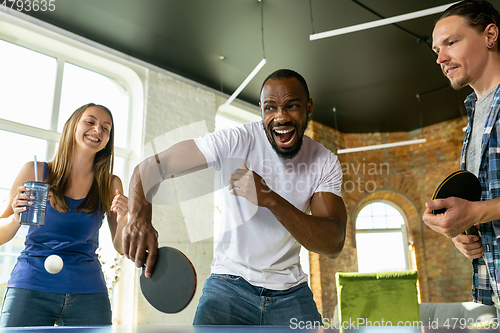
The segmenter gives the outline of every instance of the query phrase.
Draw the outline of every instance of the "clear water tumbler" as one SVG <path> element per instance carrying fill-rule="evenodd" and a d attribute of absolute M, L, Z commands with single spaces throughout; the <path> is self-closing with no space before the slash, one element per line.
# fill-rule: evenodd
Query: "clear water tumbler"
<path fill-rule="evenodd" d="M 35 197 L 35 199 L 31 200 L 34 204 L 27 206 L 25 211 L 20 213 L 20 225 L 29 225 L 40 226 L 44 225 L 45 216 L 48 196 L 49 188 L 49 184 L 41 182 L 31 181 L 25 181 L 24 184 L 30 190 L 25 192 Z"/>

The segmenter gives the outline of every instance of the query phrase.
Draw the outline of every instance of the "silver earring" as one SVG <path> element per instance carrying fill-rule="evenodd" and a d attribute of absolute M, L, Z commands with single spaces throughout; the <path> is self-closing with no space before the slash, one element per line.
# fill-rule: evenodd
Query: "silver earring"
<path fill-rule="evenodd" d="M 488 45 L 489 48 L 492 48 L 493 46 L 493 42 L 489 42 Z"/>

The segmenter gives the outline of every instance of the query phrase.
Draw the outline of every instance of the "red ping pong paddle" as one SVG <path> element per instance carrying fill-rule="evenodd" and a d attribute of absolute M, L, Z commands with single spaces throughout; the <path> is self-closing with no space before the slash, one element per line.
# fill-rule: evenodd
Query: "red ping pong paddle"
<path fill-rule="evenodd" d="M 477 177 L 473 174 L 464 170 L 456 171 L 447 176 L 444 180 L 440 182 L 433 195 L 431 200 L 440 199 L 451 197 L 456 197 L 470 201 L 480 201 L 482 192 L 481 185 Z M 477 228 L 473 226 L 464 232 L 469 235 L 479 235 Z M 432 211 L 433 214 L 442 214 L 447 210 L 444 208 L 442 209 Z"/>
<path fill-rule="evenodd" d="M 162 247 L 158 249 L 157 258 L 153 272 L 150 278 L 145 278 L 145 267 L 143 267 L 140 282 L 141 290 L 145 298 L 153 307 L 162 312 L 167 313 L 177 313 L 184 309 L 190 302 L 195 294 L 197 283 L 196 272 L 194 267 L 190 260 L 179 250 L 169 247 Z"/>

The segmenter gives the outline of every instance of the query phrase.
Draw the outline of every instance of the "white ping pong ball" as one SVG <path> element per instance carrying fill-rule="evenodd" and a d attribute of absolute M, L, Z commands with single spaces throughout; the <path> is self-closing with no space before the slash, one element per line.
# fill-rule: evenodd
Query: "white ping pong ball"
<path fill-rule="evenodd" d="M 63 267 L 63 260 L 59 256 L 54 254 L 47 257 L 44 263 L 44 268 L 45 266 L 46 271 L 52 274 L 56 274 L 60 272 Z"/>

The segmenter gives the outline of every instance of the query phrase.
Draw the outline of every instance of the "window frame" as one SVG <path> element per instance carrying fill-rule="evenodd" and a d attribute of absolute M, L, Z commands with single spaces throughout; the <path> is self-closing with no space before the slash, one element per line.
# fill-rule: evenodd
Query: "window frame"
<path fill-rule="evenodd" d="M 109 75 L 109 71 L 102 73 L 100 67 L 82 63 L 75 57 L 71 57 L 64 53 L 52 50 L 51 52 L 41 51 L 32 47 L 28 47 L 21 42 L 9 40 L 5 38 L 0 39 L 18 46 L 27 48 L 35 52 L 41 53 L 51 57 L 55 58 L 57 62 L 56 79 L 54 90 L 53 106 L 52 107 L 50 128 L 49 130 L 12 121 L 0 118 L 0 130 L 11 132 L 48 141 L 47 156 L 54 156 L 56 146 L 59 141 L 60 134 L 57 131 L 60 109 L 59 110 L 61 96 L 65 63 L 73 64 L 106 76 L 117 81 L 126 88 L 130 99 L 130 92 L 124 79 L 119 77 Z M 114 146 L 115 155 L 128 160 L 132 153 L 131 149 Z M 132 112 L 131 103 L 129 103 L 128 118 L 129 116 L 129 126 L 126 131 L 131 132 L 130 115 Z M 130 140 L 126 145 L 130 147 Z"/>

